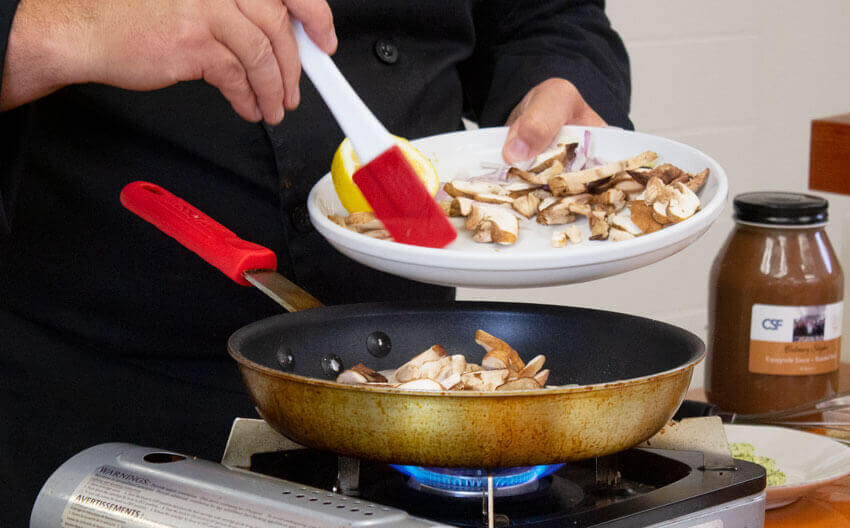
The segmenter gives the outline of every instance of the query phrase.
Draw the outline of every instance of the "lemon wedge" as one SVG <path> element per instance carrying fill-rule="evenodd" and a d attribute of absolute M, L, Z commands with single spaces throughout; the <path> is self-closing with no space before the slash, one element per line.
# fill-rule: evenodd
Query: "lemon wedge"
<path fill-rule="evenodd" d="M 333 158 L 331 166 L 331 174 L 333 183 L 338 196 L 342 204 L 349 213 L 362 212 L 372 212 L 371 208 L 359 189 L 353 181 L 352 176 L 362 166 L 350 141 L 347 137 L 339 146 Z M 437 173 L 431 162 L 404 138 L 393 136 L 397 145 L 425 185 L 429 193 L 434 196 L 439 188 L 439 181 Z"/>

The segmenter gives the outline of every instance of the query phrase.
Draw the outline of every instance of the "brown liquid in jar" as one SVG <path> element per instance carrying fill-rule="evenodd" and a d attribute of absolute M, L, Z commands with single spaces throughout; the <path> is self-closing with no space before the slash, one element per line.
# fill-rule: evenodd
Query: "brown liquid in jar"
<path fill-rule="evenodd" d="M 837 359 L 835 371 L 809 375 L 785 375 L 754 373 L 750 369 L 751 318 L 754 304 L 789 306 L 807 306 L 826 305 L 843 299 L 843 274 L 823 226 L 748 225 L 739 221 L 715 260 L 711 271 L 709 309 L 709 352 L 706 365 L 706 391 L 709 401 L 730 412 L 753 413 L 777 410 L 820 399 L 834 393 L 838 386 Z M 753 193 L 736 198 L 736 216 L 740 220 L 738 199 L 754 195 L 783 195 L 787 193 Z M 826 220 L 826 204 L 824 203 L 822 221 Z"/>

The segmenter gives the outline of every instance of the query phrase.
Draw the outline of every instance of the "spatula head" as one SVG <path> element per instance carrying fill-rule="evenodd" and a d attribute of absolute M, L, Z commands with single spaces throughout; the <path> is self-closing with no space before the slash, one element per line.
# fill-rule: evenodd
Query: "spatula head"
<path fill-rule="evenodd" d="M 457 233 L 442 210 L 429 193 L 413 168 L 397 146 L 393 146 L 354 173 L 353 179 L 372 208 L 396 242 L 429 247 L 444 247 L 456 238 Z"/>

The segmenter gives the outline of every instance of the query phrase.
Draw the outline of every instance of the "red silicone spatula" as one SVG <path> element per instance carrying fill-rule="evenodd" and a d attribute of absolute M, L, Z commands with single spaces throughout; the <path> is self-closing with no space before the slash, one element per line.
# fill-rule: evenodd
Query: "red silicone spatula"
<path fill-rule="evenodd" d="M 293 26 L 303 69 L 308 75 L 344 132 L 351 141 L 362 166 L 353 176 L 354 181 L 376 214 L 396 242 L 431 247 L 443 247 L 456 238 L 456 231 L 394 142 L 393 138 L 357 95 L 327 54 L 320 50 L 305 32 L 300 22 L 294 22 Z"/>

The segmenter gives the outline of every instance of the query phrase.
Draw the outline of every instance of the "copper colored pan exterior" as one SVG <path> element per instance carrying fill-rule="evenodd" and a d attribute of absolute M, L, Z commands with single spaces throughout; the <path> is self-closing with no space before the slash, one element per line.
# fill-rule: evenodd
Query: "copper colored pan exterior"
<path fill-rule="evenodd" d="M 674 368 L 629 380 L 574 387 L 504 393 L 448 392 L 437 393 L 402 391 L 385 388 L 340 385 L 330 381 L 295 374 L 264 366 L 244 356 L 231 338 L 230 353 L 237 361 L 247 388 L 264 419 L 277 431 L 305 446 L 348 456 L 399 464 L 445 467 L 506 467 L 565 462 L 613 453 L 634 446 L 657 432 L 673 415 L 687 391 L 695 364 L 702 359 L 701 341 L 690 335 L 697 342 L 689 360 Z M 304 312 L 279 317 L 291 317 Z"/>
<path fill-rule="evenodd" d="M 629 448 L 652 436 L 672 417 L 682 400 L 691 380 L 693 365 L 652 379 L 622 382 L 588 389 L 552 389 L 533 393 L 495 394 L 417 394 L 382 391 L 370 388 L 335 386 L 319 381 L 301 380 L 240 361 L 243 378 L 263 418 L 277 431 L 303 445 L 348 456 L 399 464 L 441 467 L 509 467 L 556 463 L 609 454 Z"/>

